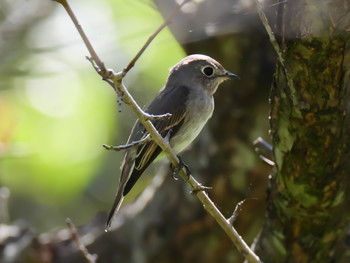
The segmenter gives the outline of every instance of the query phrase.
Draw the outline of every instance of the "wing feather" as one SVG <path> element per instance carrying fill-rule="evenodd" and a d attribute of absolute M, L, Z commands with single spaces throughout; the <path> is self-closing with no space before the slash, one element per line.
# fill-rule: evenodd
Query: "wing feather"
<path fill-rule="evenodd" d="M 189 90 L 186 86 L 181 86 L 176 89 L 174 88 L 165 89 L 155 98 L 146 111 L 148 113 L 155 115 L 169 113 L 173 115 L 167 119 L 156 120 L 152 122 L 159 133 L 164 137 L 170 132 L 170 139 L 174 136 L 181 127 L 185 118 L 186 108 L 186 103 L 188 98 Z M 155 142 L 152 141 L 140 146 L 137 150 L 134 168 L 124 189 L 123 195 L 125 196 L 130 190 L 144 171 L 160 153 L 161 151 L 160 147 Z M 142 132 L 140 134 L 140 123 L 136 123 L 139 129 L 133 129 L 135 136 L 131 135 L 129 141 L 134 141 L 136 136 L 147 136 L 147 132 L 145 128 L 142 128 Z"/>
<path fill-rule="evenodd" d="M 153 142 L 152 141 L 140 146 L 136 149 L 132 148 L 127 151 L 124 157 L 121 167 L 121 175 L 119 183 L 119 188 L 116 195 L 114 203 L 108 217 L 106 227 L 106 231 L 110 226 L 114 215 L 119 209 L 124 196 L 128 193 L 145 170 L 159 154 L 162 150 Z M 186 86 L 176 87 L 172 87 L 166 86 L 152 102 L 146 111 L 148 113 L 157 115 L 160 114 L 170 113 L 173 115 L 168 119 L 152 121 L 155 127 L 164 138 L 171 129 L 170 138 L 176 134 L 181 127 L 184 121 L 186 110 L 186 104 L 190 90 Z M 139 121 L 136 121 L 129 138 L 128 143 L 139 140 L 148 135 L 147 131 Z"/>

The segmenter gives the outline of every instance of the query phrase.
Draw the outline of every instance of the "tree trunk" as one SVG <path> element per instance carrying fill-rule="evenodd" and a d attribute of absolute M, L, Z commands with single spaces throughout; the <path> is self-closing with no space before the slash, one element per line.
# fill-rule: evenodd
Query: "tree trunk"
<path fill-rule="evenodd" d="M 276 166 L 276 171 L 271 180 L 268 202 L 267 220 L 255 250 L 264 262 L 345 262 L 345 258 L 341 259 L 342 252 L 341 243 L 349 224 L 350 211 L 349 170 L 350 150 L 349 131 L 349 72 L 350 60 L 349 43 L 350 13 L 348 0 L 326 1 L 287 1 L 280 9 L 278 17 L 283 52 L 288 76 L 294 84 L 289 85 L 281 64 L 277 69 L 270 97 L 271 107 L 271 128 Z"/>

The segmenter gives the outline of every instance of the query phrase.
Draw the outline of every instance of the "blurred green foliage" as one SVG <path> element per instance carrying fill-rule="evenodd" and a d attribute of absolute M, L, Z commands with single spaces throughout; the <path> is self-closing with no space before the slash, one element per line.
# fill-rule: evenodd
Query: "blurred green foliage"
<path fill-rule="evenodd" d="M 12 19 L 11 37 L 1 39 L 0 46 L 1 59 L 8 64 L 1 66 L 0 101 L 0 186 L 8 187 L 12 193 L 10 210 L 12 215 L 11 219 L 21 218 L 29 221 L 38 228 L 51 228 L 58 222 L 63 225 L 63 220 L 56 213 L 58 209 L 62 217 L 71 216 L 79 223 L 86 223 L 94 217 L 97 211 L 104 210 L 111 204 L 116 186 L 119 163 L 122 153 L 117 153 L 119 158 L 113 159 L 116 155 L 105 151 L 101 146 L 104 142 L 123 144 L 132 123 L 129 118 L 122 117 L 127 106 L 123 104 L 123 114 L 118 114 L 115 95 L 110 87 L 102 81 L 84 58 L 87 53 L 64 9 L 55 2 L 45 3 L 46 12 L 38 12 L 29 9 L 31 17 Z M 156 28 L 162 23 L 163 19 L 151 5 L 143 1 L 76 1 L 72 4 L 77 16 L 81 21 L 102 59 L 106 61 L 106 65 L 118 70 L 125 66 Z M 142 97 L 141 106 L 149 102 L 151 97 L 162 87 L 168 73 L 168 68 L 184 56 L 183 52 L 168 30 L 164 30 L 137 63 L 126 82 L 137 98 Z M 11 4 L 7 2 L 7 12 L 3 18 L 2 34 L 6 29 L 6 20 L 14 18 L 10 15 L 22 1 L 16 0 Z M 40 212 L 43 206 L 45 217 L 31 215 L 27 210 Z M 97 201 L 92 197 L 103 191 L 108 192 Z M 40 6 L 43 0 L 35 0 L 36 5 Z M 93 13 L 92 23 L 87 22 Z M 83 213 L 80 208 L 82 203 L 85 208 Z M 96 26 L 93 21 L 102 21 Z M 129 122 L 124 130 L 124 121 Z M 96 186 L 97 190 L 92 190 Z"/>

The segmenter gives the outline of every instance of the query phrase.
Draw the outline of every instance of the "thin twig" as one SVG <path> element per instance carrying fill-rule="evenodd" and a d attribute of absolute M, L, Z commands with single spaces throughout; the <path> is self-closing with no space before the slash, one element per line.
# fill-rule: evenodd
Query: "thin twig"
<path fill-rule="evenodd" d="M 275 166 L 275 162 L 263 155 L 258 155 L 261 160 L 270 166 L 274 167 Z"/>
<path fill-rule="evenodd" d="M 146 42 L 135 56 L 125 68 L 123 69 L 122 74 L 124 76 L 126 75 L 135 64 L 136 62 L 143 53 L 148 47 L 154 39 L 164 28 L 170 24 L 175 16 L 180 10 L 182 7 L 183 6 L 191 0 L 184 0 L 180 5 L 179 3 L 170 15 L 157 29 L 148 39 Z"/>
<path fill-rule="evenodd" d="M 146 120 L 155 120 L 168 119 L 173 115 L 169 113 L 157 115 L 149 114 L 146 112 L 144 112 L 144 114 L 146 118 Z"/>
<path fill-rule="evenodd" d="M 92 58 L 100 69 L 105 69 L 104 64 L 100 59 L 94 49 L 92 45 L 87 37 L 75 15 L 70 6 L 66 0 L 52 0 L 59 3 L 64 7 L 68 14 L 71 18 L 79 33 Z"/>
<path fill-rule="evenodd" d="M 269 37 L 271 43 L 277 55 L 277 59 L 280 64 L 282 68 L 287 82 L 291 93 L 291 97 L 294 107 L 298 104 L 294 83 L 289 73 L 285 64 L 282 51 L 269 24 L 268 20 L 258 0 L 254 0 L 256 5 L 257 11 L 261 21 L 264 26 L 267 33 Z"/>
<path fill-rule="evenodd" d="M 275 164 L 273 160 L 274 158 L 273 153 L 273 149 L 272 145 L 271 145 L 262 138 L 260 137 L 258 137 L 253 143 L 253 144 L 255 148 L 255 152 L 257 152 L 260 159 L 261 159 L 266 163 L 271 166 L 274 166 Z"/>
<path fill-rule="evenodd" d="M 113 82 L 110 79 L 106 78 L 107 72 L 108 72 L 104 65 L 104 63 L 100 63 L 101 66 L 102 64 L 102 68 L 97 64 L 92 56 L 86 56 L 86 58 L 91 64 L 97 73 L 102 76 L 102 79 L 108 83 L 118 94 L 118 97 L 121 97 L 115 87 Z"/>
<path fill-rule="evenodd" d="M 113 82 L 112 82 L 107 78 L 104 76 L 108 75 L 108 71 L 103 63 L 97 54 L 90 41 L 86 35 L 83 29 L 75 15 L 69 4 L 66 0 L 52 0 L 59 3 L 65 8 L 65 9 L 72 21 L 80 35 L 90 55 L 90 57 L 86 57 L 91 63 L 96 71 L 102 78 L 105 81 L 117 92 L 118 98 L 122 96 L 121 95 L 120 93 L 116 88 Z M 119 102 L 118 105 L 120 105 Z"/>
<path fill-rule="evenodd" d="M 144 144 L 152 140 L 151 139 L 149 133 L 146 137 L 140 140 L 136 141 L 134 141 L 125 145 L 113 146 L 104 144 L 102 145 L 105 149 L 110 150 L 119 151 L 134 147 L 136 147 Z"/>
<path fill-rule="evenodd" d="M 133 66 L 138 59 L 161 30 L 167 26 L 181 7 L 191 0 L 186 0 L 181 4 L 177 6 L 177 7 L 167 20 L 154 32 L 131 62 L 129 64 L 122 72 L 115 73 L 111 70 L 105 71 L 99 69 L 99 63 L 97 63 L 95 68 L 98 73 L 103 76 L 103 78 L 113 82 L 117 92 L 121 94 L 123 102 L 127 104 L 130 107 L 137 117 L 147 130 L 151 137 L 159 146 L 167 156 L 174 167 L 177 167 L 180 163 L 176 153 L 170 145 L 168 141 L 159 134 L 150 120 L 150 115 L 145 113 L 136 102 L 123 84 L 122 79 Z M 193 176 L 188 176 L 184 167 L 179 174 L 189 185 L 195 194 L 202 203 L 205 209 L 217 222 L 226 233 L 238 249 L 250 263 L 257 263 L 261 262 L 259 258 L 248 246 L 226 218 L 222 214 L 208 196 L 199 183 L 195 180 Z M 62 0 L 55 0 L 62 4 L 62 1 L 67 4 L 67 2 Z M 94 56 L 91 54 L 91 60 L 94 60 Z M 104 67 L 103 62 L 101 65 Z M 165 116 L 161 116 L 162 119 Z"/>
<path fill-rule="evenodd" d="M 71 233 L 72 238 L 75 242 L 81 252 L 88 263 L 96 263 L 97 261 L 98 256 L 95 254 L 90 254 L 85 246 L 81 241 L 78 234 L 77 230 L 74 224 L 70 218 L 66 218 L 66 223 Z"/>
<path fill-rule="evenodd" d="M 237 203 L 237 204 L 233 213 L 232 214 L 232 215 L 228 220 L 231 225 L 233 225 L 233 224 L 235 221 L 238 215 L 242 208 L 240 207 L 248 200 L 246 199 L 245 199 L 241 201 Z"/>

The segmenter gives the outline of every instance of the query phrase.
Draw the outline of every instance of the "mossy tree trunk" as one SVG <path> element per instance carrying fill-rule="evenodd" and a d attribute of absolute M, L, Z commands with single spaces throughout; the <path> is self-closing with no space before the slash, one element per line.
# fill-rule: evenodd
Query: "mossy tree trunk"
<path fill-rule="evenodd" d="M 257 245 L 256 250 L 264 262 L 347 262 L 343 255 L 345 246 L 341 244 L 349 226 L 350 212 L 349 170 L 350 164 L 349 90 L 350 80 L 349 70 L 350 64 L 350 33 L 350 4 L 348 0 L 325 1 L 301 1 L 289 1 L 281 7 L 278 14 L 280 41 L 288 75 L 295 85 L 289 86 L 284 71 L 279 65 L 276 72 L 270 98 L 271 106 L 271 131 L 273 140 L 276 169 L 271 181 L 268 202 L 267 220 Z"/>

